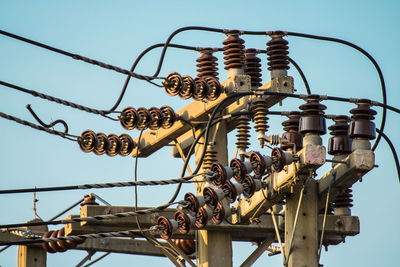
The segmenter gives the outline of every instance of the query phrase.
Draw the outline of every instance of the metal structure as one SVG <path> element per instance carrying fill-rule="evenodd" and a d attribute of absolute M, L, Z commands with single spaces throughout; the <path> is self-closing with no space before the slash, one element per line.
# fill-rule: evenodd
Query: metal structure
<path fill-rule="evenodd" d="M 346 236 L 358 235 L 360 229 L 358 216 L 351 216 L 351 187 L 376 165 L 369 141 L 375 138 L 374 111 L 369 100 L 358 100 L 350 118 L 344 115 L 330 116 L 335 123 L 329 127 L 332 136 L 327 147 L 323 145 L 321 135 L 326 134 L 326 107 L 321 96 L 309 94 L 303 97 L 306 102 L 299 107 L 299 111 L 287 112 L 288 119 L 282 123 L 285 134 L 266 134 L 273 129 L 267 124 L 269 109 L 294 93 L 294 81 L 286 72 L 289 68 L 288 43 L 282 31 L 270 32 L 266 50 L 271 80 L 265 84 L 261 83 L 262 72 L 258 54 L 263 51 L 245 47 L 240 30 L 225 31 L 227 39 L 223 41 L 224 63 L 228 78 L 223 82 L 219 82 L 217 61 L 212 48 L 204 48 L 197 60 L 198 74 L 196 79 L 173 72 L 166 77 L 163 84 L 166 93 L 184 99 L 194 98 L 192 102 L 177 112 L 167 106 L 159 108 L 125 108 L 117 118 L 126 130 L 136 129 L 142 131 L 140 137 L 133 140 L 128 134 L 108 135 L 86 130 L 76 139 L 83 152 L 93 152 L 98 155 L 147 157 L 163 147 L 172 144 L 172 154 L 186 161 L 194 152 L 197 169 L 192 179 L 197 182 L 195 192 L 187 192 L 176 209 L 164 207 L 147 212 L 148 208 L 105 206 L 98 205 L 93 196 L 85 198 L 79 215 L 69 215 L 63 227 L 56 231 L 47 231 L 47 226 L 31 226 L 25 230 L 41 234 L 44 241 L 41 245 L 33 244 L 21 245 L 18 254 L 18 266 L 46 266 L 46 253 L 58 253 L 73 249 L 168 257 L 177 267 L 186 264 L 193 266 L 232 266 L 232 241 L 256 242 L 259 246 L 240 266 L 251 266 L 264 251 L 282 255 L 284 266 L 318 266 L 322 246 L 337 245 L 344 241 Z M 227 133 L 237 130 L 236 155 L 229 161 Z M 1 232 L 0 238 L 2 242 L 23 241 L 27 239 L 12 233 Z M 253 133 L 259 141 L 260 151 L 249 151 L 250 137 Z M 331 161 L 331 169 L 319 178 L 315 174 L 317 169 Z M 270 155 L 263 155 L 267 146 L 274 146 Z M 254 121 L 254 131 L 250 125 L 250 121 Z M 327 153 L 334 157 L 327 160 Z"/>

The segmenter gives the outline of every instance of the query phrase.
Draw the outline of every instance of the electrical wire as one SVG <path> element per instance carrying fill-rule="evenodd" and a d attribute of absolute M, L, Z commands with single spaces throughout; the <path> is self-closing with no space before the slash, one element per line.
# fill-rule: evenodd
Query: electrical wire
<path fill-rule="evenodd" d="M 393 155 L 393 156 L 395 163 L 397 171 L 399 182 L 400 184 L 400 166 L 398 156 L 394 146 L 389 137 L 380 130 L 381 129 L 376 128 L 376 133 L 377 131 L 379 135 L 380 133 L 389 146 Z"/>
<path fill-rule="evenodd" d="M 292 58 L 288 57 L 288 61 L 295 67 L 302 79 L 306 89 L 308 95 L 309 94 L 310 96 L 311 92 L 311 91 L 307 80 L 305 76 L 305 75 L 300 67 Z"/>
<path fill-rule="evenodd" d="M 124 74 L 129 75 L 135 78 L 139 79 L 144 80 L 158 87 L 162 87 L 162 85 L 157 84 L 151 81 L 151 79 L 164 79 L 164 77 L 147 76 L 139 74 L 108 64 L 76 54 L 69 52 L 35 41 L 25 38 L 21 36 L 4 31 L 0 29 L 0 34 L 4 35 L 17 40 L 52 51 L 72 58 L 76 60 L 81 60 L 87 63 L 99 66 L 103 68 L 115 71 Z"/>
<path fill-rule="evenodd" d="M 357 50 L 367 57 L 371 61 L 375 68 L 378 74 L 380 81 L 382 93 L 382 98 L 383 106 L 387 104 L 386 87 L 384 79 L 383 74 L 378 64 L 374 58 L 370 54 L 360 47 L 350 42 L 341 39 L 329 37 L 315 35 L 293 32 L 285 32 L 286 35 L 320 40 L 334 42 L 343 44 L 353 48 Z M 382 113 L 381 125 L 380 127 L 382 133 L 384 130 L 386 119 L 386 107 L 384 106 Z M 382 135 L 379 133 L 372 148 L 373 152 L 375 150 L 380 140 Z"/>

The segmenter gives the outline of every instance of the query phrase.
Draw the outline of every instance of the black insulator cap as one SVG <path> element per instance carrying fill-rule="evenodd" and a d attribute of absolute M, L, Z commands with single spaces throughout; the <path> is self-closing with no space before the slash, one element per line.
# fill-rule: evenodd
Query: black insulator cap
<path fill-rule="evenodd" d="M 284 151 L 290 148 L 293 148 L 293 144 L 295 144 L 297 150 L 302 148 L 302 136 L 299 132 L 299 122 L 301 115 L 301 113 L 297 111 L 293 111 L 288 114 L 288 119 L 283 122 L 282 121 L 283 130 L 287 132 L 282 134 L 282 138 L 288 140 L 289 144 L 282 144 L 281 147 Z"/>
<path fill-rule="evenodd" d="M 349 113 L 353 114 L 351 117 L 351 121 L 349 129 L 349 133 L 350 137 L 355 138 L 366 138 L 370 140 L 375 139 L 375 125 L 372 121 L 377 113 L 376 111 L 370 108 L 371 104 L 371 101 L 367 99 L 360 99 L 357 103 L 357 108 L 351 109 Z"/>
<path fill-rule="evenodd" d="M 349 119 L 347 116 L 341 115 L 336 117 L 332 120 L 336 123 L 332 125 L 327 129 L 331 130 L 330 134 L 333 135 L 329 140 L 328 143 L 328 152 L 330 155 L 347 154 L 351 152 L 351 139 L 348 135 L 349 124 L 348 123 Z"/>
<path fill-rule="evenodd" d="M 302 110 L 301 115 L 299 122 L 299 131 L 301 134 L 312 133 L 322 135 L 326 133 L 326 124 L 324 116 L 324 111 L 322 111 L 326 109 L 326 105 L 320 104 L 320 97 L 317 95 L 309 95 L 307 98 L 307 102 L 299 107 L 300 110 Z"/>

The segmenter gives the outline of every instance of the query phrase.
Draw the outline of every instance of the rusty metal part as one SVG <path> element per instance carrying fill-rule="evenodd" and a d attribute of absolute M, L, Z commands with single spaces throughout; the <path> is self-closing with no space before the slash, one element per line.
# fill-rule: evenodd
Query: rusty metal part
<path fill-rule="evenodd" d="M 78 137 L 78 142 L 80 149 L 84 152 L 89 153 L 87 152 L 92 152 L 95 148 L 97 144 L 97 138 L 96 134 L 92 131 L 91 130 L 87 130 L 83 132 L 82 132 L 79 138 Z"/>
<path fill-rule="evenodd" d="M 248 174 L 247 174 L 244 179 L 243 178 L 241 183 L 242 183 L 244 188 L 243 195 L 247 198 L 251 198 L 257 190 L 258 189 L 256 183 L 257 180 L 256 180 L 251 176 Z"/>
<path fill-rule="evenodd" d="M 179 96 L 183 99 L 187 99 L 191 97 L 192 97 L 194 91 L 195 85 L 193 78 L 192 78 L 189 76 L 184 76 L 182 77 L 183 83 L 182 89 L 179 92 Z"/>
<path fill-rule="evenodd" d="M 283 38 L 284 33 L 280 31 L 276 31 L 271 34 L 271 40 L 267 42 L 267 51 L 268 59 L 267 57 L 268 62 L 267 64 L 269 65 L 268 70 L 271 71 L 277 69 L 289 70 L 289 64 L 288 56 L 289 52 L 288 41 L 284 39 Z"/>
<path fill-rule="evenodd" d="M 163 128 L 167 129 L 171 127 L 172 127 L 175 122 L 177 118 L 176 114 L 172 108 L 169 106 L 165 105 L 160 108 L 164 116 L 164 118 L 162 126 Z"/>
<path fill-rule="evenodd" d="M 238 193 L 236 188 L 232 182 L 228 180 L 221 186 L 221 188 L 225 194 L 225 198 L 231 203 L 235 202 L 239 194 Z"/>
<path fill-rule="evenodd" d="M 168 95 L 173 96 L 178 95 L 181 90 L 183 85 L 183 81 L 181 76 L 178 73 L 174 72 L 169 74 L 168 74 L 163 84 L 165 90 Z"/>
<path fill-rule="evenodd" d="M 97 133 L 96 135 L 97 139 L 97 143 L 96 146 L 93 151 L 96 155 L 101 155 L 105 154 L 107 149 L 108 149 L 109 143 L 107 137 L 104 133 Z"/>
<path fill-rule="evenodd" d="M 206 98 L 206 97 L 208 93 L 208 87 L 207 82 L 204 78 L 200 77 L 198 77 L 194 79 L 195 86 L 194 89 L 193 96 L 192 96 L 194 100 L 200 101 Z"/>
<path fill-rule="evenodd" d="M 213 101 L 217 99 L 221 94 L 223 90 L 221 85 L 217 78 L 216 77 L 208 76 L 207 76 L 203 78 L 206 80 L 207 86 L 208 87 L 207 92 L 206 99 L 210 101 Z"/>
<path fill-rule="evenodd" d="M 188 255 L 194 254 L 196 246 L 195 241 L 196 240 L 188 239 L 172 239 L 172 240 L 178 248 L 179 248 Z"/>
<path fill-rule="evenodd" d="M 203 195 L 206 200 L 207 198 L 206 204 L 212 208 L 214 209 L 217 205 L 217 203 L 225 197 L 225 196 L 224 192 L 220 189 L 214 189 L 210 187 L 205 187 L 203 191 Z"/>
<path fill-rule="evenodd" d="M 95 195 L 91 194 L 87 194 L 85 195 L 84 195 L 83 199 L 84 199 L 80 204 L 80 206 L 91 205 L 100 205 L 95 201 L 96 199 Z"/>
<path fill-rule="evenodd" d="M 114 134 L 109 134 L 107 137 L 109 144 L 108 149 L 107 147 L 106 153 L 107 155 L 112 157 L 118 155 L 120 152 L 122 145 L 122 144 L 118 136 Z"/>
<path fill-rule="evenodd" d="M 327 109 L 325 105 L 320 104 L 320 97 L 317 95 L 307 95 L 307 102 L 299 107 L 302 110 L 301 115 L 299 122 L 299 132 L 302 134 L 312 133 L 313 134 L 322 135 L 326 133 L 326 126 L 324 114 L 324 110 Z"/>
<path fill-rule="evenodd" d="M 349 126 L 348 122 L 349 120 L 348 116 L 342 115 L 338 116 L 337 116 L 333 119 L 335 123 L 329 127 L 327 128 L 332 131 L 329 133 L 333 136 L 329 139 L 328 146 L 328 153 L 332 155 L 345 154 L 347 154 L 351 152 L 351 140 L 348 134 Z"/>
<path fill-rule="evenodd" d="M 223 45 L 224 62 L 225 68 L 224 66 L 225 71 L 233 68 L 238 69 L 243 69 L 244 65 L 244 50 L 245 46 L 243 45 L 245 41 L 239 37 L 239 31 L 235 30 L 230 30 L 227 34 L 228 38 L 223 41 Z"/>
<path fill-rule="evenodd" d="M 133 140 L 130 135 L 126 134 L 121 134 L 119 137 L 119 139 L 121 143 L 121 148 L 119 152 L 119 155 L 123 156 L 127 156 L 130 155 L 130 154 L 137 145 Z"/>
<path fill-rule="evenodd" d="M 349 133 L 350 137 L 355 138 L 366 138 L 370 140 L 375 139 L 375 125 L 372 121 L 377 113 L 375 110 L 371 109 L 371 101 L 366 99 L 360 99 L 357 103 L 357 108 L 351 109 L 350 112 L 352 114 L 351 119 L 352 120 L 350 124 Z"/>
<path fill-rule="evenodd" d="M 214 211 L 213 212 L 212 222 L 215 224 L 219 224 L 222 223 L 223 220 L 231 215 L 231 210 L 229 206 L 225 205 L 221 202 L 218 202 L 218 203 Z"/>
<path fill-rule="evenodd" d="M 196 220 L 195 225 L 198 229 L 202 229 L 207 225 L 208 221 L 212 218 L 213 214 L 211 209 L 208 207 L 201 207 L 196 214 Z"/>
<path fill-rule="evenodd" d="M 164 117 L 163 113 L 162 112 L 159 108 L 153 107 L 149 108 L 148 111 L 153 119 L 149 125 L 149 128 L 152 130 L 157 130 L 161 128 L 163 123 Z"/>
<path fill-rule="evenodd" d="M 186 201 L 190 203 L 188 209 L 189 210 L 194 214 L 197 213 L 200 208 L 205 204 L 204 202 L 204 198 L 201 196 L 197 196 L 192 193 L 189 192 L 185 194 L 184 199 Z"/>
<path fill-rule="evenodd" d="M 49 242 L 48 244 L 54 251 L 59 252 L 65 252 L 66 250 L 66 249 L 58 245 L 58 242 L 54 242 L 56 241 L 52 242 Z M 53 232 L 50 236 L 50 238 L 56 238 L 58 235 L 59 230 L 55 231 L 53 231 Z"/>
<path fill-rule="evenodd" d="M 213 144 L 211 143 L 209 143 L 206 148 L 206 150 L 203 162 L 203 167 L 202 165 L 203 170 L 211 170 L 211 167 L 214 162 L 217 162 L 217 152 L 215 149 Z"/>
<path fill-rule="evenodd" d="M 335 208 L 348 208 L 353 207 L 352 201 L 353 203 L 352 196 L 352 189 L 348 188 L 346 189 L 344 189 L 342 194 L 337 195 L 333 202 L 334 209 Z"/>
<path fill-rule="evenodd" d="M 277 147 L 274 147 L 271 152 L 271 158 L 273 159 L 272 168 L 274 171 L 278 172 L 282 171 L 284 167 L 286 164 L 286 159 L 284 154 L 285 152 L 281 149 Z"/>
<path fill-rule="evenodd" d="M 197 73 L 198 71 L 197 77 L 209 77 L 207 76 L 215 77 L 217 80 L 218 72 L 218 67 L 217 59 L 213 54 L 213 50 L 210 48 L 205 48 L 205 49 L 201 51 L 201 56 L 196 59 L 197 65 Z"/>
<path fill-rule="evenodd" d="M 57 241 L 58 246 L 66 250 L 74 248 L 79 244 L 84 242 L 84 240 L 80 241 L 67 240 L 65 241 Z M 57 231 L 57 238 L 64 237 L 65 235 L 65 229 L 64 227 Z"/>
<path fill-rule="evenodd" d="M 170 239 L 173 233 L 173 225 L 169 219 L 164 216 L 160 216 L 157 220 L 157 226 L 160 226 L 162 230 L 161 229 L 160 237 L 165 240 L 166 240 Z"/>
<path fill-rule="evenodd" d="M 189 216 L 185 213 L 181 211 L 177 211 L 174 216 L 174 219 L 178 222 L 178 226 L 177 230 L 179 233 L 184 234 L 188 233 L 191 228 L 192 222 Z"/>
<path fill-rule="evenodd" d="M 297 150 L 300 150 L 302 147 L 302 136 L 299 132 L 299 122 L 301 115 L 301 113 L 297 111 L 291 111 L 287 117 L 289 118 L 283 122 L 282 121 L 283 130 L 287 132 L 282 134 L 282 138 L 287 140 L 289 142 L 285 144 L 281 144 L 281 148 L 284 150 L 293 149 L 294 145 L 295 145 Z"/>
<path fill-rule="evenodd" d="M 251 163 L 255 163 L 256 165 L 255 169 L 254 167 L 253 170 L 254 174 L 258 176 L 261 176 L 265 174 L 267 167 L 267 163 L 264 157 L 258 152 L 253 151 L 250 155 L 249 159 Z"/>
<path fill-rule="evenodd" d="M 266 100 L 262 98 L 255 98 L 252 102 L 253 121 L 255 122 L 254 129 L 255 127 L 256 132 L 258 132 L 258 137 L 260 144 L 261 148 L 265 147 L 264 146 L 264 139 L 263 137 L 269 127 L 267 123 L 268 119 L 267 115 L 268 111 L 268 106 Z"/>
<path fill-rule="evenodd" d="M 147 129 L 150 125 L 152 123 L 153 119 L 150 113 L 146 108 L 141 107 L 137 109 L 138 115 L 139 113 L 140 118 L 137 123 L 136 128 L 136 129 L 140 130 Z"/>
<path fill-rule="evenodd" d="M 217 175 L 213 180 L 212 182 L 215 186 L 220 187 L 230 178 L 227 173 L 227 171 L 225 167 L 220 163 L 219 162 L 215 162 L 211 164 L 210 170 L 213 172 L 217 174 Z"/>
<path fill-rule="evenodd" d="M 238 118 L 238 122 L 236 126 L 237 131 L 236 138 L 237 136 L 236 146 L 239 151 L 243 151 L 244 152 L 249 148 L 250 144 L 249 140 L 250 138 L 249 130 L 251 127 L 249 126 L 250 118 L 246 115 L 242 115 Z"/>
<path fill-rule="evenodd" d="M 233 177 L 237 182 L 241 183 L 242 179 L 244 179 L 247 173 L 247 171 L 246 167 L 243 162 L 239 159 L 237 158 L 233 158 L 230 162 L 230 167 L 237 170 L 234 173 Z"/>
<path fill-rule="evenodd" d="M 139 119 L 139 116 L 136 110 L 132 107 L 127 107 L 123 109 L 119 117 L 118 117 L 123 128 L 127 130 L 131 130 L 135 128 Z"/>
<path fill-rule="evenodd" d="M 55 253 L 56 251 L 48 245 L 50 244 L 46 242 L 44 242 L 40 245 L 42 245 L 43 250 L 49 253 Z M 49 232 L 45 232 L 42 238 L 50 238 L 50 237 L 53 233 L 55 231 L 47 231 Z"/>
<path fill-rule="evenodd" d="M 262 75 L 261 64 L 261 60 L 257 55 L 257 50 L 253 48 L 247 48 L 249 49 L 245 49 L 245 61 L 244 72 L 251 77 L 251 87 L 256 88 L 262 86 L 262 81 L 261 77 Z"/>

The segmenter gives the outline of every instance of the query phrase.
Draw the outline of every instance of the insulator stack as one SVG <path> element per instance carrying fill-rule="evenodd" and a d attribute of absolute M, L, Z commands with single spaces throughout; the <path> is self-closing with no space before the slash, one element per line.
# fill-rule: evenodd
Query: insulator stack
<path fill-rule="evenodd" d="M 349 120 L 348 116 L 343 115 L 339 115 L 341 116 L 337 116 L 333 119 L 335 123 L 329 127 L 327 128 L 332 131 L 329 133 L 333 136 L 329 139 L 328 146 L 328 153 L 332 155 L 334 155 L 347 154 L 351 152 L 351 140 L 348 134 L 349 126 L 348 122 Z"/>
<path fill-rule="evenodd" d="M 212 101 L 216 100 L 220 96 L 223 91 L 223 90 L 220 83 L 219 82 L 217 77 L 207 76 L 209 77 L 205 77 L 205 78 L 207 85 L 208 88 L 206 98 L 207 100 Z"/>
<path fill-rule="evenodd" d="M 131 130 L 135 128 L 139 130 L 144 130 L 148 128 L 152 130 L 157 130 L 161 128 L 170 128 L 176 120 L 176 115 L 172 108 L 168 106 L 164 106 L 159 109 L 155 107 L 152 107 L 148 109 L 142 107 L 137 109 L 137 110 L 131 107 L 128 107 L 124 109 L 119 117 L 120 122 L 123 127 L 128 130 Z"/>
<path fill-rule="evenodd" d="M 282 122 L 283 130 L 287 132 L 282 134 L 282 138 L 288 140 L 288 144 L 282 144 L 281 147 L 284 150 L 293 149 L 294 145 L 295 145 L 297 150 L 300 150 L 302 147 L 302 137 L 300 133 L 299 132 L 299 122 L 301 114 L 300 112 L 296 111 L 291 111 L 288 116 L 288 120 Z"/>
<path fill-rule="evenodd" d="M 211 48 L 207 48 L 203 50 L 202 49 L 200 57 L 196 59 L 197 65 L 197 73 L 198 71 L 197 77 L 204 77 L 202 78 L 209 77 L 214 77 L 218 80 L 218 67 L 217 58 L 213 55 L 213 51 Z"/>
<path fill-rule="evenodd" d="M 118 136 L 114 134 L 110 134 L 107 136 L 102 133 L 95 134 L 92 130 L 85 130 L 77 140 L 80 147 L 82 151 L 87 153 L 93 151 L 97 155 L 101 155 L 106 154 L 113 157 L 117 155 L 126 156 L 130 154 L 137 145 L 130 136 L 126 134 L 122 134 Z"/>
<path fill-rule="evenodd" d="M 64 252 L 70 249 L 76 248 L 76 246 L 84 242 L 84 240 L 68 240 L 64 241 L 42 242 L 42 247 L 44 251 L 49 253 Z M 45 232 L 42 238 L 60 238 L 65 236 L 65 230 L 66 229 L 62 228 L 60 229 L 55 231 L 51 231 Z"/>
<path fill-rule="evenodd" d="M 228 37 L 228 38 L 223 41 L 223 51 L 224 57 L 225 63 L 224 61 L 225 67 L 223 67 L 227 70 L 232 69 L 243 69 L 244 67 L 244 45 L 245 41 L 239 37 L 239 31 L 235 30 L 232 30 L 227 33 Z"/>
<path fill-rule="evenodd" d="M 336 197 L 333 202 L 334 208 L 349 208 L 353 207 L 352 201 L 353 203 L 352 196 L 352 190 L 348 188 L 346 189 L 344 189 L 342 194 L 336 196 Z"/>
<path fill-rule="evenodd" d="M 293 154 L 286 152 L 285 152 L 281 149 L 277 147 L 274 147 L 271 152 L 272 164 L 272 169 L 277 172 L 278 172 L 282 171 L 285 166 L 290 164 L 294 161 L 296 160 Z"/>
<path fill-rule="evenodd" d="M 258 138 L 262 149 L 264 146 L 264 138 L 263 138 L 266 132 L 269 127 L 267 123 L 268 119 L 267 115 L 268 111 L 267 103 L 265 99 L 261 98 L 257 98 L 253 100 L 251 109 L 253 113 L 253 120 L 255 123 L 254 127 L 256 131 L 257 133 L 258 131 Z"/>
<path fill-rule="evenodd" d="M 203 162 L 203 167 L 202 165 L 203 170 L 207 171 L 211 169 L 211 165 L 215 162 L 217 162 L 217 152 L 215 149 L 213 144 L 211 142 L 209 145 L 208 143 L 206 150 Z"/>
<path fill-rule="evenodd" d="M 276 31 L 271 34 L 271 40 L 267 42 L 267 51 L 268 59 L 267 57 L 269 67 L 268 68 L 269 71 L 278 70 L 287 70 L 290 68 L 289 65 L 288 55 L 289 53 L 288 49 L 289 49 L 287 40 L 283 39 L 284 32 L 280 31 Z"/>
<path fill-rule="evenodd" d="M 93 205 L 100 205 L 95 201 L 96 199 L 95 195 L 91 194 L 86 194 L 85 196 L 84 194 L 83 200 L 80 204 L 80 206 Z"/>
<path fill-rule="evenodd" d="M 167 94 L 171 96 L 173 96 L 178 95 L 180 90 L 181 90 L 183 84 L 183 80 L 181 76 L 178 73 L 174 72 L 169 74 L 168 74 L 164 82 L 163 81 L 164 88 Z"/>
<path fill-rule="evenodd" d="M 240 153 L 241 152 L 245 152 L 250 145 L 249 139 L 250 137 L 249 131 L 251 127 L 249 126 L 250 118 L 246 115 L 242 115 L 238 118 L 238 122 L 236 126 L 237 130 L 237 134 L 236 135 L 237 139 L 236 146 Z"/>
<path fill-rule="evenodd" d="M 251 77 L 251 87 L 253 88 L 257 88 L 261 86 L 263 84 L 261 83 L 262 79 L 261 78 L 262 74 L 261 63 L 260 65 L 261 60 L 257 55 L 257 50 L 252 48 L 250 48 L 245 50 L 245 61 L 244 72 Z"/>
<path fill-rule="evenodd" d="M 326 127 L 324 115 L 324 110 L 327 109 L 325 105 L 320 104 L 320 97 L 317 95 L 309 95 L 307 98 L 307 102 L 299 107 L 300 110 L 302 110 L 301 115 L 299 122 L 299 132 L 304 135 L 309 133 L 311 134 L 322 135 L 326 133 Z"/>
<path fill-rule="evenodd" d="M 185 254 L 190 255 L 194 253 L 196 249 L 195 249 L 196 247 L 195 240 L 189 239 L 172 239 L 172 240 L 178 248 L 180 248 Z"/>
<path fill-rule="evenodd" d="M 375 125 L 372 121 L 377 113 L 375 110 L 371 109 L 371 101 L 366 99 L 360 99 L 357 103 L 357 108 L 351 109 L 349 113 L 353 114 L 351 117 L 351 121 L 349 130 L 349 134 L 351 138 L 363 138 L 371 140 L 375 138 Z"/>
<path fill-rule="evenodd" d="M 183 99 L 187 99 L 193 96 L 195 85 L 193 78 L 192 78 L 189 76 L 183 76 L 182 78 L 183 82 L 183 86 L 181 90 L 179 92 L 179 96 Z"/>

